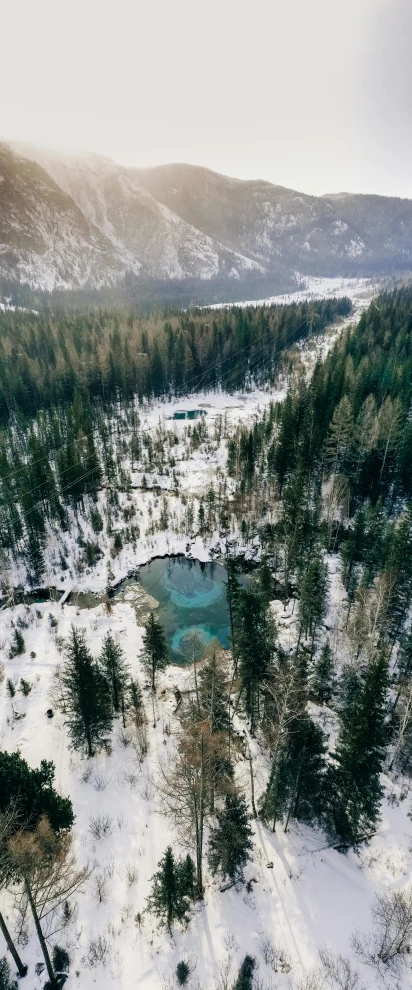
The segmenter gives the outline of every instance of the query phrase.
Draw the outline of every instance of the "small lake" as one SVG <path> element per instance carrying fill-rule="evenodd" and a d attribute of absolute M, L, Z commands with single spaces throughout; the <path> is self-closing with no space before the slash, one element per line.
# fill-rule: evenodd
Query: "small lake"
<path fill-rule="evenodd" d="M 195 649 L 195 660 L 202 651 L 213 639 L 217 639 L 223 648 L 227 649 L 230 645 L 229 613 L 226 595 L 227 572 L 223 566 L 213 562 L 204 563 L 179 556 L 155 559 L 139 569 L 139 582 L 143 590 L 159 602 L 159 607 L 155 609 L 156 618 L 160 621 L 166 634 L 172 662 L 182 664 L 192 662 Z M 136 584 L 136 579 L 130 578 L 121 584 L 122 589 Z"/>

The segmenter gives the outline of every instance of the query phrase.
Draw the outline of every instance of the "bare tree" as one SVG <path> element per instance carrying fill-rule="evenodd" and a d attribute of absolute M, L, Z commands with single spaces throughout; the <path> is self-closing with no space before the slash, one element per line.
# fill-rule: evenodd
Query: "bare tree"
<path fill-rule="evenodd" d="M 63 927 L 65 922 L 61 910 L 71 895 L 80 888 L 90 874 L 89 868 L 77 869 L 72 848 L 72 836 L 68 831 L 57 836 L 44 816 L 39 822 L 35 831 L 20 830 L 10 838 L 8 845 L 9 855 L 15 881 L 19 882 L 21 889 L 20 899 L 24 913 L 30 907 L 46 966 L 51 988 L 56 988 L 56 978 L 50 958 L 47 941 Z"/>
<path fill-rule="evenodd" d="M 19 816 L 15 805 L 10 805 L 8 809 L 0 815 L 0 890 L 5 887 L 9 876 L 10 866 L 8 852 L 8 841 L 19 826 Z M 27 973 L 27 966 L 22 961 L 10 935 L 3 915 L 0 911 L 0 928 L 6 942 L 7 947 L 11 954 L 17 969 L 20 978 L 24 977 Z"/>
<path fill-rule="evenodd" d="M 228 792 L 233 784 L 227 762 L 227 733 L 214 731 L 210 721 L 198 707 L 198 702 L 191 701 L 182 714 L 182 728 L 178 737 L 176 751 L 169 762 L 160 764 L 156 785 L 164 812 L 170 816 L 176 826 L 182 840 L 194 846 L 196 862 L 198 892 L 201 897 L 203 890 L 202 870 L 203 866 L 203 839 L 206 816 L 213 810 L 215 796 Z"/>
<path fill-rule="evenodd" d="M 323 973 L 326 985 L 331 990 L 366 990 L 365 984 L 361 980 L 359 972 L 353 968 L 350 960 L 346 957 L 339 954 L 336 957 L 329 948 L 324 947 L 320 950 L 319 954 L 323 969 Z"/>
<path fill-rule="evenodd" d="M 355 950 L 360 957 L 379 966 L 381 962 L 385 967 L 401 962 L 410 952 L 412 944 L 412 885 L 401 890 L 397 890 L 382 894 L 376 896 L 372 906 L 372 913 L 374 921 L 374 929 L 370 935 L 365 937 L 358 933 L 353 936 L 352 943 Z"/>

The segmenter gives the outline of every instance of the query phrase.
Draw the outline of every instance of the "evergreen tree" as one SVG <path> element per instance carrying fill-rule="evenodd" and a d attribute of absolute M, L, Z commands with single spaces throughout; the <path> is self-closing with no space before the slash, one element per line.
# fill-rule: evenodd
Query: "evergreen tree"
<path fill-rule="evenodd" d="M 15 801 L 20 822 L 24 822 L 24 827 L 30 829 L 35 828 L 40 818 L 46 815 L 55 832 L 71 828 L 74 820 L 72 804 L 69 798 L 61 797 L 54 788 L 55 767 L 52 761 L 41 761 L 39 769 L 31 769 L 18 751 L 13 753 L 0 751 L 0 813 L 4 813 Z"/>
<path fill-rule="evenodd" d="M 329 704 L 333 696 L 335 676 L 333 656 L 328 640 L 324 645 L 320 654 L 315 664 L 311 686 L 311 693 L 314 701 L 320 705 Z"/>
<path fill-rule="evenodd" d="M 387 680 L 387 659 L 382 655 L 370 663 L 365 673 L 352 675 L 350 687 L 346 694 L 341 715 L 341 727 L 332 763 L 328 767 L 325 780 L 325 813 L 326 825 L 330 833 L 348 845 L 354 845 L 375 830 L 378 819 L 382 792 L 380 777 L 384 759 L 386 738 L 385 727 Z"/>
<path fill-rule="evenodd" d="M 44 574 L 45 568 L 45 561 L 41 543 L 36 534 L 31 530 L 29 534 L 26 550 L 25 558 L 27 570 L 27 576 L 28 582 L 31 587 L 39 586 Z"/>
<path fill-rule="evenodd" d="M 172 926 L 175 921 L 187 924 L 188 918 L 188 911 L 195 887 L 193 862 L 188 855 L 183 862 L 175 860 L 171 846 L 168 846 L 163 857 L 158 865 L 158 870 L 152 879 L 152 890 L 148 900 L 148 909 L 156 915 L 171 935 Z"/>
<path fill-rule="evenodd" d="M 305 712 L 302 717 L 295 720 L 279 751 L 276 755 L 263 804 L 264 818 L 273 820 L 274 826 L 277 820 L 285 818 L 285 831 L 287 831 L 290 819 L 294 818 L 311 824 L 320 818 L 322 810 L 322 794 L 325 766 L 325 749 L 323 732 Z"/>
<path fill-rule="evenodd" d="M 161 670 L 165 669 L 168 663 L 168 653 L 166 639 L 164 631 L 161 625 L 156 619 L 152 612 L 145 627 L 143 653 L 143 663 L 148 674 L 151 678 L 152 690 L 155 691 L 156 687 L 156 674 Z"/>
<path fill-rule="evenodd" d="M 233 990 L 253 990 L 253 976 L 256 962 L 253 956 L 246 955 L 240 967 L 238 976 L 233 986 Z"/>
<path fill-rule="evenodd" d="M 316 633 L 320 623 L 326 612 L 327 600 L 327 569 L 319 554 L 315 554 L 309 562 L 304 575 L 300 590 L 299 607 L 299 616 L 300 624 L 299 639 L 302 634 L 311 638 L 313 652 Z"/>
<path fill-rule="evenodd" d="M 233 882 L 237 882 L 243 878 L 244 867 L 250 858 L 250 853 L 253 847 L 252 838 L 253 833 L 249 824 L 249 817 L 245 799 L 241 794 L 235 793 L 226 795 L 224 808 L 216 814 L 217 824 L 210 829 L 209 851 L 208 860 L 213 875 L 219 872 L 224 880 L 228 878 Z"/>
<path fill-rule="evenodd" d="M 17 981 L 12 978 L 11 969 L 5 956 L 0 959 L 0 990 L 18 990 L 18 985 Z"/>
<path fill-rule="evenodd" d="M 264 599 L 260 592 L 254 588 L 240 589 L 236 618 L 236 626 L 235 631 L 242 687 L 245 692 L 246 710 L 250 720 L 251 733 L 254 734 L 260 715 L 260 706 L 261 690 L 271 670 L 273 662 L 273 652 L 276 632 L 274 623 L 265 605 Z"/>
<path fill-rule="evenodd" d="M 117 714 L 124 709 L 125 699 L 128 683 L 128 667 L 125 661 L 123 652 L 120 646 L 114 639 L 109 631 L 104 640 L 102 651 L 100 655 L 100 662 L 106 678 L 111 688 L 112 703 L 115 714 Z"/>
<path fill-rule="evenodd" d="M 14 626 L 12 639 L 9 651 L 9 655 L 10 659 L 11 659 L 24 653 L 26 648 L 24 638 L 20 630 Z"/>
<path fill-rule="evenodd" d="M 79 749 L 87 748 L 87 756 L 92 756 L 96 748 L 106 745 L 108 736 L 112 728 L 113 715 L 110 685 L 104 676 L 99 666 L 92 656 L 87 646 L 84 632 L 72 626 L 70 638 L 66 653 L 66 661 L 62 673 L 64 711 L 73 747 Z"/>

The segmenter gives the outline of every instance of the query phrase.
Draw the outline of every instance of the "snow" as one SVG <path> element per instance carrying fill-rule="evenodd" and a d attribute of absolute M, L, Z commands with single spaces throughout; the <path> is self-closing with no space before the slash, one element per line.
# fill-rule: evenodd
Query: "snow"
<path fill-rule="evenodd" d="M 78 900 L 80 909 L 75 923 L 58 940 L 68 947 L 72 960 L 67 990 L 152 990 L 172 988 L 176 963 L 186 957 L 195 967 L 190 986 L 212 990 L 226 965 L 230 970 L 230 988 L 245 952 L 257 957 L 261 990 L 297 990 L 300 975 L 318 965 L 318 951 L 324 945 L 351 958 L 369 988 L 377 985 L 376 973 L 355 959 L 350 939 L 356 930 L 368 934 L 372 926 L 371 905 L 376 892 L 401 889 L 412 881 L 411 796 L 403 782 L 383 778 L 385 789 L 381 823 L 373 840 L 356 855 L 327 848 L 325 836 L 318 830 L 293 823 L 287 835 L 280 827 L 275 834 L 260 822 L 253 822 L 254 856 L 245 873 L 250 885 L 223 891 L 205 868 L 205 900 L 194 908 L 188 930 L 175 929 L 171 940 L 144 911 L 152 877 L 168 843 L 179 849 L 179 836 L 162 812 L 156 787 L 159 764 L 173 757 L 177 722 L 174 686 L 184 690 L 192 680 L 191 670 L 171 666 L 161 675 L 153 707 L 150 692 L 144 690 L 148 727 L 149 755 L 141 764 L 131 744 L 124 746 L 119 720 L 113 729 L 111 754 L 100 753 L 88 761 L 71 751 L 63 716 L 56 705 L 57 673 L 63 659 L 61 649 L 73 623 L 84 630 L 92 652 L 97 655 L 108 630 L 117 636 L 133 674 L 146 687 L 140 656 L 142 644 L 142 609 L 135 606 L 132 592 L 113 599 L 110 613 L 103 604 L 85 610 L 63 601 L 0 610 L 0 659 L 6 674 L 0 686 L 0 748 L 20 752 L 33 768 L 43 759 L 52 759 L 56 765 L 56 786 L 73 800 L 75 816 L 74 835 L 78 862 L 95 868 Z M 74 530 L 63 536 L 68 545 L 70 572 L 53 573 L 52 561 L 61 537 L 50 532 L 48 556 L 48 583 L 65 590 L 104 590 L 109 559 L 116 581 L 157 554 L 182 552 L 204 561 L 219 542 L 219 533 L 204 541 L 179 530 L 185 511 L 182 494 L 197 499 L 223 476 L 227 453 L 226 440 L 211 442 L 220 416 L 229 437 L 239 424 L 250 424 L 269 402 L 284 397 L 287 381 L 280 381 L 276 388 L 231 395 L 215 392 L 140 408 L 141 428 L 154 432 L 160 424 L 175 432 L 180 442 L 175 446 L 181 491 L 172 493 L 170 476 L 156 478 L 158 486 L 165 491 L 176 523 L 164 532 L 149 533 L 151 513 L 160 511 L 162 495 L 136 487 L 131 493 L 141 531 L 135 550 L 127 545 L 114 560 L 110 559 L 108 542 L 102 541 L 104 557 L 91 573 L 75 574 L 76 547 Z M 339 605 L 344 596 L 337 555 L 327 556 L 331 598 L 324 628 L 338 657 L 345 659 L 345 632 L 339 621 Z M 170 420 L 175 410 L 205 408 L 209 437 L 192 455 L 185 451 L 187 422 Z M 282 645 L 289 649 L 296 640 L 296 615 L 292 605 L 272 604 Z M 32 928 L 27 945 L 21 946 L 21 955 L 29 965 L 26 990 L 40 990 L 46 977 L 36 977 L 34 967 L 42 959 Z M 326 354 L 344 323 L 299 349 L 309 375 L 319 353 Z M 264 790 L 269 772 L 268 759 L 257 740 L 250 740 L 257 802 Z M 262 935 L 272 939 L 288 963 L 275 973 L 263 960 L 258 944 Z M 12 625 L 21 619 L 26 653 L 11 660 L 8 656 Z M 96 841 L 90 830 L 90 818 L 105 814 L 110 817 L 111 835 Z M 250 800 L 249 763 L 238 753 L 236 759 L 236 780 Z M 107 953 L 97 966 L 90 965 L 90 940 L 100 937 Z M 332 714 L 313 705 L 313 714 L 333 737 L 335 726 Z M 96 874 L 106 874 L 107 899 L 100 903 L 96 897 Z M 412 986 L 411 969 L 406 965 L 399 975 L 399 990 Z M 3 896 L 3 908 L 12 929 L 14 922 L 12 899 Z M 17 688 L 22 676 L 33 685 L 27 698 Z M 235 715 L 235 730 L 248 733 L 243 716 Z M 15 699 L 8 697 L 7 677 L 17 682 Z M 82 519 L 85 539 L 92 536 L 89 525 Z M 249 554 L 260 551 L 256 539 L 248 548 Z M 141 477 L 134 471 L 131 483 L 140 487 Z M 120 505 L 131 505 L 123 494 Z M 53 629 L 49 614 L 58 621 Z M 54 718 L 45 717 L 51 706 Z"/>
<path fill-rule="evenodd" d="M 131 745 L 123 746 L 119 722 L 114 729 L 112 755 L 101 754 L 88 761 L 70 751 L 63 716 L 55 706 L 55 672 L 62 660 L 58 639 L 68 637 L 71 622 L 84 629 L 93 652 L 97 654 L 108 629 L 117 634 L 134 676 L 146 684 L 139 657 L 143 637 L 131 604 L 115 601 L 110 616 L 102 604 L 93 610 L 76 610 L 75 606 L 54 604 L 14 608 L 13 620 L 20 616 L 30 625 L 23 631 L 27 652 L 21 657 L 6 661 L 5 641 L 10 635 L 11 611 L 0 613 L 0 639 L 7 676 L 17 680 L 23 675 L 34 686 L 26 699 L 17 691 L 13 703 L 7 695 L 4 682 L 0 689 L 1 747 L 20 752 L 33 767 L 43 758 L 55 760 L 57 786 L 72 797 L 76 819 L 74 829 L 78 862 L 95 866 L 83 892 L 78 895 L 79 913 L 76 923 L 60 940 L 67 944 L 73 961 L 67 990 L 91 990 L 97 984 L 101 990 L 159 987 L 169 979 L 182 956 L 196 962 L 195 975 L 203 987 L 211 987 L 219 966 L 229 955 L 234 975 L 246 951 L 257 957 L 265 987 L 281 988 L 294 987 L 301 972 L 316 966 L 318 949 L 327 944 L 336 953 L 352 956 L 351 937 L 354 931 L 369 932 L 371 925 L 370 907 L 375 892 L 400 888 L 412 880 L 410 825 L 411 803 L 409 795 L 402 801 L 400 788 L 387 780 L 381 827 L 371 843 L 358 856 L 351 852 L 345 855 L 328 848 L 321 832 L 294 824 L 287 835 L 280 829 L 274 834 L 260 822 L 254 823 L 254 856 L 245 873 L 251 882 L 251 893 L 245 887 L 220 892 L 218 883 L 206 873 L 205 901 L 195 907 L 188 931 L 175 930 L 173 940 L 158 929 L 154 918 L 143 913 L 151 879 L 168 842 L 178 848 L 179 838 L 168 819 L 161 814 L 155 783 L 158 764 L 173 755 L 173 732 L 176 727 L 174 685 L 184 689 L 191 673 L 171 666 L 161 678 L 155 703 L 155 726 L 149 693 L 145 691 L 148 720 L 149 756 L 141 766 Z M 263 934 L 273 939 L 289 960 L 291 972 L 274 974 L 259 956 L 259 937 Z M 42 980 L 34 976 L 34 966 L 41 958 L 34 934 L 21 952 L 30 969 L 25 986 L 41 990 Z M 267 762 L 256 740 L 252 745 L 257 800 L 267 780 Z M 86 963 L 91 939 L 100 936 L 107 941 L 107 958 L 93 968 Z M 108 837 L 97 841 L 90 832 L 90 818 L 108 814 L 112 831 Z M 239 755 L 235 772 L 239 785 L 249 794 L 249 767 Z M 96 874 L 107 874 L 107 901 L 96 902 Z M 400 987 L 411 986 L 410 971 L 405 969 Z M 58 621 L 57 629 L 50 628 L 49 613 Z M 6 905 L 8 920 L 12 923 L 11 899 Z M 45 714 L 50 705 L 56 714 L 50 721 Z M 236 728 L 245 730 L 244 720 L 236 717 Z M 126 871 L 138 875 L 130 885 Z M 141 928 L 135 919 L 138 913 L 143 914 Z M 25 717 L 14 720 L 13 710 Z M 365 970 L 369 985 L 373 972 Z M 164 733 L 170 724 L 171 736 Z"/>
<path fill-rule="evenodd" d="M 360 307 L 363 308 L 370 303 L 371 297 L 379 292 L 379 284 L 376 279 L 362 278 L 345 278 L 311 277 L 303 276 L 296 272 L 296 276 L 302 286 L 299 290 L 289 293 L 272 296 L 264 299 L 243 301 L 235 304 L 229 303 L 218 303 L 208 307 L 212 309 L 218 309 L 233 305 L 244 307 L 249 306 L 276 305 L 287 305 L 317 298 L 328 298 L 348 296 L 352 301 L 355 311 Z"/>

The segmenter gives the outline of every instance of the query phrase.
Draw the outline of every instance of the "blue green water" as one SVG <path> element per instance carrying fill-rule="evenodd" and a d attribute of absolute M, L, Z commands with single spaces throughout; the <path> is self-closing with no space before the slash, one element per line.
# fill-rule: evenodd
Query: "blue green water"
<path fill-rule="evenodd" d="M 190 410 L 179 410 L 174 413 L 171 419 L 176 420 L 193 420 L 203 416 L 207 415 L 206 410 L 200 409 L 194 409 Z"/>
<path fill-rule="evenodd" d="M 204 564 L 198 561 L 192 561 L 182 556 L 157 559 L 140 568 L 139 577 L 142 588 L 160 602 L 155 614 L 165 630 L 172 662 L 183 664 L 192 661 L 194 648 L 197 655 L 215 637 L 224 648 L 229 648 L 230 638 L 229 614 L 226 595 L 226 587 L 227 573 L 224 567 L 213 562 Z"/>

